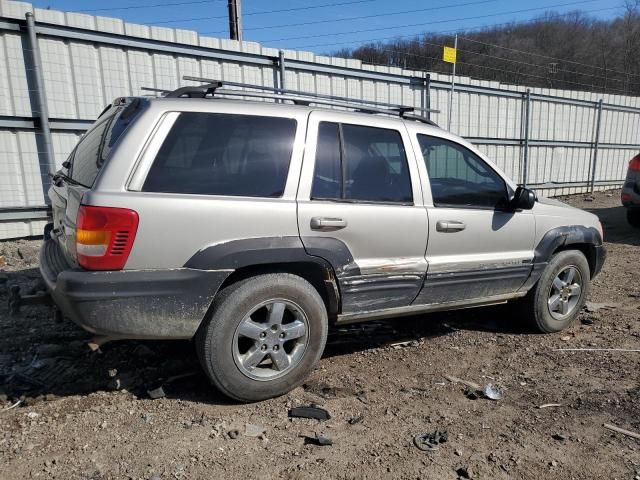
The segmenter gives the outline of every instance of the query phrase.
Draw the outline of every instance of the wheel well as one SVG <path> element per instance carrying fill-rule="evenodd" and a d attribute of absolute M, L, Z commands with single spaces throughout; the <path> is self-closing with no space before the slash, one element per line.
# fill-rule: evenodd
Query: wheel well
<path fill-rule="evenodd" d="M 247 266 L 236 269 L 223 283 L 219 288 L 218 292 L 231 285 L 240 281 L 257 275 L 273 273 L 290 273 L 301 277 L 308 281 L 318 292 L 321 296 L 326 306 L 329 319 L 334 319 L 339 312 L 339 295 L 337 289 L 337 283 L 333 269 L 329 266 L 314 262 L 290 262 L 286 263 L 279 263 Z"/>
<path fill-rule="evenodd" d="M 590 271 L 590 275 L 593 279 L 593 273 L 596 268 L 596 251 L 594 245 L 587 243 L 574 243 L 572 244 L 564 245 L 557 248 L 553 253 L 554 255 L 559 252 L 563 251 L 572 250 L 576 250 L 580 251 L 584 255 L 587 260 L 589 267 Z"/>

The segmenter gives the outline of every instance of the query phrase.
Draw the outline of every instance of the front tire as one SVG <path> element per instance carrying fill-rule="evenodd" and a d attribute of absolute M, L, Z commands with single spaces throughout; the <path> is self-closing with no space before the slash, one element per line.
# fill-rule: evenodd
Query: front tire
<path fill-rule="evenodd" d="M 222 393 L 233 399 L 243 402 L 254 402 L 282 395 L 300 385 L 317 364 L 323 352 L 326 341 L 328 326 L 327 312 L 323 300 L 315 288 L 301 277 L 289 274 L 267 274 L 250 278 L 231 285 L 218 294 L 212 309 L 212 315 L 203 322 L 196 336 L 196 347 L 201 364 L 210 380 Z"/>
<path fill-rule="evenodd" d="M 558 253 L 553 256 L 536 284 L 529 292 L 522 303 L 523 313 L 527 315 L 533 327 L 543 333 L 552 333 L 560 331 L 570 326 L 576 319 L 585 302 L 590 286 L 590 270 L 586 257 L 578 250 L 566 250 Z"/>

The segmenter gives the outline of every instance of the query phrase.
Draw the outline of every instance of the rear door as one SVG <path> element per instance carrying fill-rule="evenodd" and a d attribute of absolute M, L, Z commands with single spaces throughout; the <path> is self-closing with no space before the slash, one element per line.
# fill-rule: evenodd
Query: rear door
<path fill-rule="evenodd" d="M 425 252 L 428 230 L 427 214 L 424 208 L 416 161 L 404 125 L 400 122 L 374 116 L 370 118 L 346 113 L 317 111 L 310 115 L 305 153 L 298 196 L 298 222 L 301 238 L 308 253 L 322 257 L 331 262 L 336 272 L 342 295 L 342 311 L 348 313 L 409 305 L 416 296 L 422 284 L 426 269 Z"/>
<path fill-rule="evenodd" d="M 429 267 L 425 285 L 415 303 L 426 304 L 463 301 L 513 293 L 521 287 L 531 271 L 535 233 L 535 218 L 531 211 L 510 211 L 506 207 L 511 194 L 510 187 L 496 169 L 468 147 L 449 138 L 415 132 L 414 140 L 419 150 L 427 176 L 425 202 L 429 217 L 429 242 L 426 255 Z"/>

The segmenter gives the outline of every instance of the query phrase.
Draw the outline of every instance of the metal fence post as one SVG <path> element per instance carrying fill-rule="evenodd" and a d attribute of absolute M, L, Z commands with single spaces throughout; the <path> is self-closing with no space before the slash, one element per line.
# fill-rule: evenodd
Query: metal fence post
<path fill-rule="evenodd" d="M 448 123 L 447 130 L 451 132 L 452 117 L 453 99 L 455 88 L 456 66 L 456 61 L 454 61 L 452 65 L 452 72 L 451 87 L 449 99 L 448 119 Z M 458 36 L 456 33 L 454 43 L 454 49 L 457 53 L 458 40 Z"/>
<path fill-rule="evenodd" d="M 595 137 L 593 143 L 593 158 L 591 176 L 590 189 L 590 193 L 593 194 L 595 186 L 596 169 L 597 165 L 600 131 L 601 126 L 602 110 L 603 100 L 599 99 L 597 106 L 597 116 L 595 132 Z"/>
<path fill-rule="evenodd" d="M 42 67 L 40 54 L 36 36 L 34 18 L 33 13 L 29 12 L 25 15 L 32 58 L 35 84 L 37 107 L 38 111 L 43 142 L 43 152 L 48 168 L 48 172 L 52 174 L 56 172 L 56 168 L 50 128 L 48 107 L 42 74 Z"/>
<path fill-rule="evenodd" d="M 528 89 L 523 97 L 525 103 L 524 108 L 524 135 L 523 150 L 524 148 L 523 157 L 522 185 L 526 187 L 528 178 L 528 168 L 529 146 L 530 113 L 530 104 L 531 100 L 530 93 L 530 89 Z"/>
<path fill-rule="evenodd" d="M 425 102 L 426 116 L 427 120 L 431 120 L 431 80 L 430 73 L 426 74 L 423 90 L 424 88 Z"/>
<path fill-rule="evenodd" d="M 281 90 L 285 90 L 286 88 L 285 71 L 286 68 L 285 63 L 285 55 L 283 50 L 279 50 L 278 64 L 279 68 L 279 86 L 278 86 Z"/>

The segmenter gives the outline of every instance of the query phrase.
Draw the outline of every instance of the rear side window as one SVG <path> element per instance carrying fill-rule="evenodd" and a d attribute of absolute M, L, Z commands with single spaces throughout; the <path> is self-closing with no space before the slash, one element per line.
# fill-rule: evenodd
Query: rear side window
<path fill-rule="evenodd" d="M 413 197 L 407 160 L 401 135 L 395 130 L 356 125 L 321 122 L 319 126 L 315 169 L 312 191 L 312 198 L 368 202 L 393 203 L 412 203 Z"/>
<path fill-rule="evenodd" d="M 88 188 L 92 186 L 99 172 L 103 166 L 115 144 L 142 109 L 143 99 L 135 99 L 126 106 L 108 108 L 90 129 L 85 133 L 70 156 L 70 177 Z"/>
<path fill-rule="evenodd" d="M 178 118 L 162 145 L 141 190 L 148 192 L 262 197 L 281 197 L 284 191 L 296 132 L 296 121 L 287 118 L 213 113 L 183 112 Z"/>

